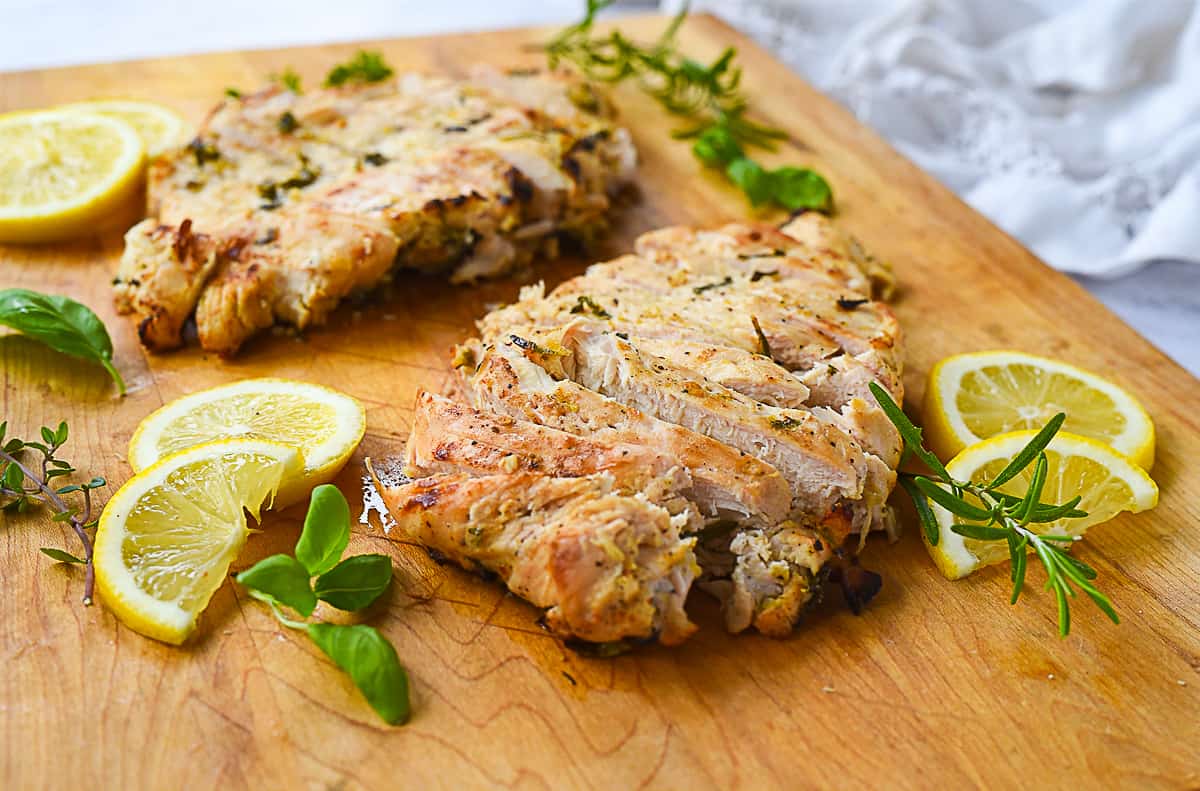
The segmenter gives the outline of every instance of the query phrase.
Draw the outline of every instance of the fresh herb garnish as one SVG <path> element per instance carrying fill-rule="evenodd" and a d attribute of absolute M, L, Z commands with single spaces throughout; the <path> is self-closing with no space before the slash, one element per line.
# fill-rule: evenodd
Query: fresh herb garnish
<path fill-rule="evenodd" d="M 113 349 L 110 337 L 102 321 L 88 307 L 65 296 L 43 294 L 25 289 L 12 288 L 0 290 L 0 325 L 7 326 L 60 352 L 79 358 L 99 363 L 110 375 L 121 394 L 125 394 L 125 385 L 112 361 Z"/>
<path fill-rule="evenodd" d="M 4 502 L 0 510 L 6 513 L 24 513 L 36 505 L 47 505 L 54 511 L 53 522 L 67 522 L 78 537 L 83 547 L 83 556 L 79 557 L 58 548 L 43 547 L 39 550 L 56 561 L 85 565 L 84 604 L 91 605 L 94 593 L 93 538 L 89 531 L 98 523 L 93 517 L 92 491 L 107 485 L 103 477 L 92 477 L 85 483 L 56 486 L 58 479 L 78 472 L 70 463 L 57 457 L 57 452 L 67 441 L 69 433 L 67 422 L 60 422 L 57 428 L 41 427 L 41 442 L 9 438 L 6 442 L 7 421 L 0 423 L 0 501 Z M 68 496 L 82 494 L 82 505 L 68 505 Z M 40 454 L 40 460 L 32 463 L 26 458 L 30 451 Z"/>
<path fill-rule="evenodd" d="M 295 547 L 295 557 L 277 553 L 235 576 L 237 581 L 248 588 L 252 596 L 267 603 L 278 620 L 286 626 L 303 632 L 348 675 L 381 718 L 393 725 L 407 721 L 410 709 L 407 676 L 392 645 L 375 629 L 364 624 L 346 625 L 296 620 L 283 615 L 279 607 L 286 606 L 305 618 L 311 617 L 319 600 L 343 610 L 357 611 L 368 607 L 384 593 L 392 580 L 392 559 L 379 554 L 356 555 L 339 561 L 350 539 L 350 511 L 345 498 L 335 486 L 326 484 L 313 489 L 302 533 Z"/>
<path fill-rule="evenodd" d="M 381 166 L 385 164 L 389 161 L 387 157 L 380 153 L 376 152 L 371 152 L 364 155 L 363 160 L 365 163 L 375 167 Z"/>
<path fill-rule="evenodd" d="M 351 60 L 336 66 L 328 73 L 325 82 L 326 87 L 333 87 L 340 86 L 349 82 L 372 83 L 384 80 L 393 74 L 391 67 L 386 64 L 381 53 L 374 51 L 359 50 Z"/>
<path fill-rule="evenodd" d="M 237 99 L 241 99 L 243 95 L 241 91 L 234 87 L 230 86 L 225 88 L 224 95 L 230 98 Z"/>
<path fill-rule="evenodd" d="M 309 159 L 301 152 L 298 156 L 300 167 L 296 174 L 280 182 L 266 182 L 258 185 L 257 191 L 264 201 L 259 208 L 267 210 L 272 210 L 281 206 L 288 190 L 301 188 L 311 185 L 320 175 L 320 169 L 312 166 Z"/>
<path fill-rule="evenodd" d="M 747 119 L 748 99 L 740 90 L 741 69 L 733 64 L 737 49 L 729 47 L 708 66 L 688 58 L 678 51 L 676 36 L 689 10 L 686 3 L 657 41 L 649 45 L 637 44 L 616 29 L 604 37 L 593 32 L 597 15 L 615 0 L 588 0 L 583 20 L 566 28 L 540 48 L 546 52 L 551 69 L 565 61 L 574 64 L 587 78 L 613 83 L 632 78 L 670 113 L 695 119 L 694 125 L 671 133 L 678 139 L 694 139 L 693 154 L 708 166 L 721 169 L 757 206 L 771 201 L 790 210 L 809 209 L 825 212 L 832 211 L 832 192 L 823 178 L 812 170 L 786 166 L 770 172 L 745 155 L 747 145 L 773 151 L 776 141 L 787 137 L 785 131 Z"/>
<path fill-rule="evenodd" d="M 773 359 L 771 349 L 767 338 L 764 333 L 756 316 L 751 316 L 751 321 L 757 337 L 759 348 L 758 353 L 765 357 Z"/>
<path fill-rule="evenodd" d="M 731 276 L 727 276 L 721 280 L 697 286 L 692 289 L 694 293 L 698 295 L 710 290 L 723 287 L 732 284 L 733 281 Z"/>
<path fill-rule="evenodd" d="M 302 93 L 301 77 L 289 66 L 280 74 L 274 74 L 270 76 L 271 80 L 279 83 L 284 86 L 287 90 L 297 95 Z"/>
<path fill-rule="evenodd" d="M 197 167 L 203 167 L 205 163 L 215 161 L 220 158 L 220 153 L 214 144 L 206 141 L 199 137 L 195 137 L 186 147 L 193 154 Z"/>
<path fill-rule="evenodd" d="M 881 408 L 900 433 L 906 449 L 933 470 L 930 476 L 900 473 L 899 482 L 912 499 L 927 540 L 936 547 L 940 539 L 940 530 L 929 503 L 930 499 L 964 521 L 951 527 L 955 533 L 977 541 L 1006 541 L 1010 553 L 1012 592 L 1010 602 L 1017 603 L 1024 586 L 1028 549 L 1032 549 L 1045 568 L 1048 576 L 1046 587 L 1054 592 L 1058 607 L 1059 634 L 1065 637 L 1070 631 L 1069 600 L 1077 595 L 1073 585 L 1081 590 L 1116 624 L 1119 620 L 1110 600 L 1091 583 L 1098 574 L 1090 567 L 1057 545 L 1074 543 L 1079 537 L 1040 535 L 1029 528 L 1030 523 L 1045 523 L 1088 515 L 1077 507 L 1081 500 L 1078 495 L 1062 505 L 1041 502 L 1048 466 L 1045 450 L 1066 419 L 1063 413 L 1056 414 L 991 481 L 986 484 L 954 480 L 939 459 L 923 447 L 921 429 L 913 424 L 886 391 L 876 383 L 871 383 L 870 388 Z M 1029 487 L 1022 496 L 999 491 L 1001 487 L 1030 466 L 1034 465 Z"/>
<path fill-rule="evenodd" d="M 611 314 L 598 304 L 590 296 L 582 295 L 577 298 L 577 302 L 570 310 L 570 314 L 581 314 L 588 313 L 599 318 L 606 319 L 611 318 Z"/>

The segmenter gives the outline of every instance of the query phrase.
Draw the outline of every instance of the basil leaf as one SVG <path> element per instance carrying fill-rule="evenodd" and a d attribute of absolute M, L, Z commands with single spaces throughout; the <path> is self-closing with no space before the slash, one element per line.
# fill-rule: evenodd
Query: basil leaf
<path fill-rule="evenodd" d="M 706 166 L 723 167 L 729 163 L 744 156 L 743 150 L 729 130 L 721 126 L 713 126 L 703 130 L 693 145 L 693 152 Z"/>
<path fill-rule="evenodd" d="M 295 557 L 311 575 L 322 574 L 335 566 L 348 544 L 350 535 L 350 515 L 348 503 L 338 488 L 330 484 L 324 484 L 313 489 L 301 536 L 295 547 Z"/>
<path fill-rule="evenodd" d="M 236 576 L 237 581 L 247 587 L 264 594 L 276 601 L 287 606 L 306 617 L 311 615 L 317 605 L 317 598 L 311 587 L 310 576 L 305 568 L 292 557 L 282 554 L 277 554 L 264 559 Z"/>
<path fill-rule="evenodd" d="M 61 549 L 47 547 L 41 547 L 40 551 L 55 560 L 61 562 L 75 564 L 84 564 L 87 562 Z"/>
<path fill-rule="evenodd" d="M 323 623 L 313 623 L 306 626 L 309 636 L 341 669 L 348 673 L 355 684 L 379 716 L 389 724 L 400 724 L 408 720 L 410 708 L 407 676 L 392 645 L 374 628 L 363 625 L 339 625 Z"/>
<path fill-rule="evenodd" d="M 379 554 L 364 554 L 347 558 L 317 579 L 314 589 L 318 598 L 342 610 L 355 611 L 369 606 L 387 589 L 392 577 L 391 557 Z"/>
<path fill-rule="evenodd" d="M 773 185 L 770 175 L 759 164 L 748 158 L 742 157 L 731 161 L 726 169 L 727 177 L 742 189 L 755 207 L 771 199 Z"/>
<path fill-rule="evenodd" d="M 105 326 L 95 313 L 80 303 L 63 296 L 47 295 L 25 289 L 0 289 L 0 324 L 18 331 L 58 351 L 78 358 L 95 361 L 102 365 L 112 378 L 121 394 L 125 394 L 125 384 L 112 362 L 112 343 Z"/>
<path fill-rule="evenodd" d="M 831 211 L 833 202 L 832 191 L 825 179 L 811 169 L 786 166 L 780 168 L 770 173 L 774 200 L 789 210 L 810 209 L 825 213 Z"/>

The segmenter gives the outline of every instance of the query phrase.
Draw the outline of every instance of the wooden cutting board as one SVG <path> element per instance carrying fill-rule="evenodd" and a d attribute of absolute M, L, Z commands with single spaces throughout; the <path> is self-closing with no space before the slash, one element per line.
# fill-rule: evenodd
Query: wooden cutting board
<path fill-rule="evenodd" d="M 1169 788 L 1200 787 L 1200 385 L 1068 279 L 1051 270 L 747 39 L 712 17 L 697 17 L 682 32 L 685 51 L 704 59 L 736 44 L 756 110 L 792 135 L 775 160 L 818 166 L 836 188 L 840 221 L 895 266 L 902 287 L 895 305 L 907 333 L 907 384 L 913 412 L 929 367 L 947 354 L 1010 347 L 1064 358 L 1113 378 L 1142 397 L 1160 429 L 1158 510 L 1096 528 L 1078 552 L 1097 569 L 1124 622 L 1115 627 L 1087 602 L 1076 603 L 1072 636 L 1057 638 L 1053 600 L 1035 587 L 1012 608 L 1006 568 L 951 584 L 934 571 L 911 522 L 897 545 L 872 538 L 864 561 L 885 577 L 882 592 L 861 617 L 847 613 L 835 594 L 786 641 L 723 633 L 714 603 L 697 593 L 690 606 L 703 631 L 680 649 L 649 648 L 610 661 L 580 657 L 537 628 L 534 611 L 493 584 L 432 564 L 363 525 L 350 549 L 395 555 L 405 576 L 369 619 L 390 637 L 412 676 L 415 717 L 402 729 L 384 727 L 350 685 L 305 638 L 281 629 L 265 609 L 230 583 L 217 592 L 194 639 L 184 648 L 168 648 L 125 629 L 101 606 L 81 607 L 82 574 L 38 554 L 40 545 L 73 547 L 70 534 L 42 516 L 0 517 L 0 787 L 9 789 L 464 788 Z M 191 349 L 163 356 L 143 353 L 131 324 L 111 309 L 109 281 L 122 244 L 119 230 L 63 246 L 0 248 L 0 287 L 20 286 L 69 295 L 92 306 L 109 325 L 131 393 L 118 400 L 101 370 L 52 353 L 19 336 L 0 337 L 5 419 L 23 436 L 65 417 L 71 423 L 70 459 L 119 486 L 130 474 L 124 450 L 138 420 L 163 403 L 188 392 L 245 377 L 275 374 L 341 387 L 368 405 L 368 435 L 338 484 L 357 504 L 364 459 L 399 453 L 417 388 L 441 389 L 447 377 L 446 350 L 489 305 L 516 295 L 514 281 L 461 290 L 428 278 L 400 277 L 381 300 L 340 310 L 330 325 L 296 337 L 266 334 L 229 363 Z M 343 45 L 263 52 L 221 54 L 2 75 L 0 111 L 123 95 L 158 100 L 197 122 L 228 85 L 249 88 L 291 65 L 312 85 L 356 47 Z M 713 224 L 747 217 L 748 205 L 667 135 L 674 121 L 632 87 L 615 95 L 641 153 L 640 193 L 620 215 L 598 258 L 626 251 L 639 232 L 671 223 Z M 540 62 L 521 48 L 546 32 L 508 32 L 375 42 L 395 67 L 460 75 L 476 59 L 514 66 Z M 270 514 L 235 568 L 293 546 L 303 513 Z M 540 270 L 551 284 L 582 269 L 586 261 L 563 261 Z M 622 27 L 647 39 L 662 28 L 662 18 L 627 19 Z M 429 601 L 407 596 L 424 585 L 435 590 Z"/>

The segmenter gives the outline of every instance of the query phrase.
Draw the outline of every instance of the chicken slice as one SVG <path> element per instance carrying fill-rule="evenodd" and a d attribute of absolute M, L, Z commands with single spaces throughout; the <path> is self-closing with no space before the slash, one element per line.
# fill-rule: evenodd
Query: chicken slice
<path fill-rule="evenodd" d="M 676 461 L 690 473 L 693 487 L 686 493 L 706 516 L 770 524 L 781 522 L 790 512 L 791 495 L 788 483 L 774 467 L 748 454 L 677 425 L 657 419 L 567 380 L 557 381 L 544 369 L 532 362 L 511 341 L 482 349 L 474 370 L 465 375 L 476 408 L 510 416 L 604 442 L 636 444 L 650 447 Z"/>
<path fill-rule="evenodd" d="M 759 224 L 742 223 L 709 230 L 678 226 L 651 231 L 639 237 L 635 244 L 636 258 L 654 264 L 657 269 L 669 274 L 676 285 L 694 287 L 730 276 L 746 276 L 756 280 L 814 282 L 833 285 L 848 293 L 870 295 L 871 284 L 867 274 L 853 261 L 843 256 L 827 255 L 778 230 Z M 622 278 L 622 258 L 602 265 L 613 277 Z"/>
<path fill-rule="evenodd" d="M 545 623 L 558 635 L 599 643 L 657 638 L 666 645 L 679 644 L 696 630 L 683 609 L 687 593 L 698 571 L 693 550 L 695 539 L 680 536 L 686 515 L 671 516 L 667 510 L 644 499 L 617 493 L 612 475 L 604 473 L 578 478 L 561 478 L 522 472 L 473 478 L 464 474 L 435 475 L 395 486 L 380 485 L 380 494 L 402 535 L 470 569 L 483 568 L 498 575 L 513 592 L 545 611 Z"/>
<path fill-rule="evenodd" d="M 803 244 L 817 255 L 855 267 L 866 275 L 872 285 L 869 292 L 879 299 L 886 300 L 892 297 L 895 286 L 895 278 L 891 267 L 865 251 L 857 239 L 834 224 L 825 216 L 816 212 L 804 211 L 794 216 L 779 228 L 781 232 Z"/>
<path fill-rule="evenodd" d="M 623 333 L 632 344 L 644 352 L 668 360 L 709 380 L 768 405 L 793 408 L 804 408 L 811 394 L 800 378 L 763 356 L 732 347 L 708 344 L 695 341 L 646 336 L 633 333 Z"/>
<path fill-rule="evenodd" d="M 765 405 L 694 374 L 662 358 L 640 352 L 631 343 L 604 329 L 598 322 L 580 320 L 554 333 L 528 333 L 539 347 L 563 347 L 570 355 L 538 355 L 526 349 L 526 354 L 550 370 L 560 367 L 564 375 L 585 387 L 647 414 L 705 435 L 770 464 L 787 479 L 793 491 L 793 507 L 822 522 L 841 502 L 858 500 L 862 496 L 867 469 L 864 452 L 843 429 L 806 411 L 782 409 Z"/>
<path fill-rule="evenodd" d="M 185 221 L 177 228 L 146 220 L 134 226 L 125 236 L 127 253 L 122 259 L 114 283 L 115 300 L 120 313 L 133 313 L 138 317 L 137 331 L 142 344 L 152 348 L 173 348 L 181 343 L 181 333 L 207 280 L 219 264 L 217 242 L 207 235 L 193 232 L 191 221 Z"/>
<path fill-rule="evenodd" d="M 445 397 L 422 391 L 417 396 L 412 425 L 405 452 L 406 474 L 412 477 L 459 472 L 475 475 L 528 471 L 559 477 L 579 477 L 600 473 L 610 474 L 619 490 L 625 493 L 643 493 L 653 502 L 663 504 L 676 492 L 690 489 L 690 475 L 668 456 L 648 446 L 623 442 L 604 442 L 591 437 L 579 436 L 506 415 L 483 412 Z M 670 481 L 669 491 L 655 490 Z"/>

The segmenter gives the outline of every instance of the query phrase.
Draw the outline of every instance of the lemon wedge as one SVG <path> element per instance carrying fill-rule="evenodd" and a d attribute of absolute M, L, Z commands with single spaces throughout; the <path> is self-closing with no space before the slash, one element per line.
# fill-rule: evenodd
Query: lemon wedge
<path fill-rule="evenodd" d="M 1122 511 L 1139 512 L 1155 507 L 1159 489 L 1143 469 L 1105 444 L 1089 438 L 1060 432 L 1052 440 L 1046 451 L 1048 463 L 1047 477 L 1041 500 L 1050 504 L 1061 504 L 1077 496 L 1082 498 L 1078 507 L 1089 514 L 1085 517 L 1028 525 L 1037 534 L 1081 536 L 1092 526 L 1109 520 Z M 959 519 L 932 501 L 931 507 L 940 529 L 939 543 L 933 547 L 925 536 L 926 545 L 939 570 L 950 579 L 961 578 L 981 567 L 1006 561 L 1010 557 L 1006 542 L 970 540 L 951 531 L 951 527 Z M 983 483 L 992 480 L 1037 432 L 1020 431 L 1005 434 L 980 442 L 966 449 L 947 464 L 947 470 L 955 480 Z M 1028 489 L 1034 465 L 1030 466 L 999 489 L 1021 497 Z M 969 494 L 966 499 L 976 502 Z"/>
<path fill-rule="evenodd" d="M 315 486 L 331 481 L 344 466 L 365 434 L 366 418 L 363 408 L 355 399 L 334 390 L 310 383 L 273 378 L 259 378 L 240 381 L 184 396 L 158 409 L 139 424 L 129 444 L 128 459 L 135 471 L 144 469 L 166 455 L 214 439 L 241 438 L 263 439 L 299 448 L 307 464 L 300 474 L 285 479 L 276 498 L 276 508 L 283 508 L 305 499 Z"/>
<path fill-rule="evenodd" d="M 182 143 L 187 129 L 185 121 L 171 109 L 152 102 L 113 99 L 79 102 L 63 106 L 57 109 L 98 114 L 124 121 L 134 128 L 144 143 L 148 156 L 153 157 Z"/>
<path fill-rule="evenodd" d="M 204 444 L 166 458 L 131 478 L 106 504 L 97 529 L 94 559 L 97 588 L 106 605 L 128 626 L 143 635 L 179 645 L 194 630 L 197 619 L 226 576 L 230 565 L 249 535 L 245 511 L 257 518 L 286 477 L 297 475 L 303 467 L 302 456 L 295 448 L 259 440 L 228 440 Z"/>
<path fill-rule="evenodd" d="M 992 351 L 951 356 L 937 364 L 930 374 L 925 393 L 923 419 L 929 447 L 942 459 L 949 458 L 980 440 L 1013 431 L 1039 428 L 1058 412 L 1066 413 L 1067 419 L 1062 430 L 1106 443 L 1148 471 L 1153 465 L 1155 453 L 1155 428 L 1148 414 L 1136 398 L 1118 386 L 1094 374 L 1059 361 L 1014 351 Z"/>
<path fill-rule="evenodd" d="M 66 238 L 86 232 L 133 197 L 138 190 L 145 159 L 145 146 L 133 127 L 122 121 L 94 113 L 63 110 L 40 111 L 0 115 L 0 242 L 42 242 Z"/>

